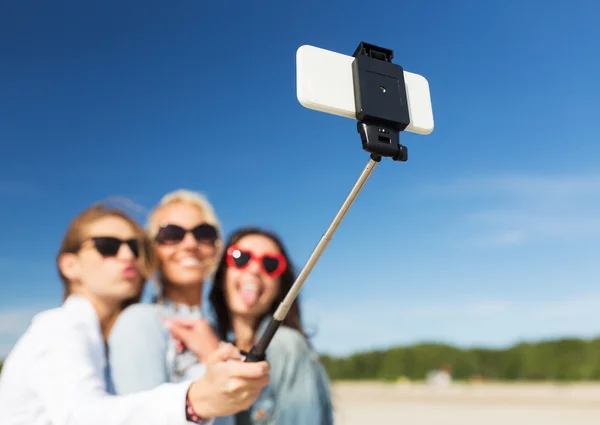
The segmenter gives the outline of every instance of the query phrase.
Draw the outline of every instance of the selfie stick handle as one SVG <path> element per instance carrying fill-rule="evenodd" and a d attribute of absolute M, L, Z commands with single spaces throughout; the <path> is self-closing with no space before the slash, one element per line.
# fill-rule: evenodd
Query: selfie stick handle
<path fill-rule="evenodd" d="M 268 346 L 274 335 L 288 313 L 293 303 L 297 297 L 304 283 L 327 246 L 336 230 L 373 171 L 378 162 L 381 160 L 381 156 L 375 154 L 371 154 L 370 158 L 355 184 L 331 223 L 315 248 L 286 296 L 279 306 L 265 330 L 257 342 L 248 353 L 242 353 L 245 357 L 244 362 L 253 362 L 265 360 L 265 353 Z"/>

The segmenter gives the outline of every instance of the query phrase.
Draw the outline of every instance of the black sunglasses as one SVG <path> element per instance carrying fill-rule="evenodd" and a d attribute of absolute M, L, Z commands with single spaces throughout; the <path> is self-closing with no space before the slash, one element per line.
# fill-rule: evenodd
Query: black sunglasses
<path fill-rule="evenodd" d="M 172 224 L 163 225 L 160 228 L 155 239 L 157 243 L 164 245 L 171 245 L 180 243 L 185 237 L 188 232 L 192 233 L 197 242 L 202 243 L 207 243 L 213 245 L 215 244 L 218 238 L 218 233 L 215 226 L 205 223 L 203 223 L 191 229 L 186 229 L 180 226 Z"/>
<path fill-rule="evenodd" d="M 122 244 L 127 244 L 130 249 L 136 258 L 140 257 L 139 256 L 139 241 L 136 239 L 132 239 L 124 240 L 114 237 L 110 237 L 107 236 L 103 237 L 92 237 L 91 240 L 93 241 L 95 249 L 104 257 L 112 257 L 116 256 Z"/>

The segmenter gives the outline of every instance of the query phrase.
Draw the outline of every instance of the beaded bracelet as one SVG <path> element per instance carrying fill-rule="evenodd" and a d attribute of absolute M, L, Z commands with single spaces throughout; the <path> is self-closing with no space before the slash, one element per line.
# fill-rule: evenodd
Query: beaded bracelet
<path fill-rule="evenodd" d="M 199 424 L 205 423 L 206 419 L 201 418 L 195 411 L 189 399 L 190 398 L 186 398 L 186 419 L 189 421 Z"/>

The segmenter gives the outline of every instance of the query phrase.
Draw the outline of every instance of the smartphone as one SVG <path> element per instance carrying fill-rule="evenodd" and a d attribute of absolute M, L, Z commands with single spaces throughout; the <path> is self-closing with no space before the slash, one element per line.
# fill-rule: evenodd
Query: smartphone
<path fill-rule="evenodd" d="M 300 104 L 306 108 L 326 113 L 349 118 L 356 119 L 352 65 L 354 57 L 308 45 L 304 45 L 297 49 L 296 58 L 297 97 Z M 404 75 L 410 119 L 410 123 L 404 131 L 425 135 L 430 134 L 434 128 L 434 121 L 428 81 L 423 76 L 410 72 L 404 71 Z"/>

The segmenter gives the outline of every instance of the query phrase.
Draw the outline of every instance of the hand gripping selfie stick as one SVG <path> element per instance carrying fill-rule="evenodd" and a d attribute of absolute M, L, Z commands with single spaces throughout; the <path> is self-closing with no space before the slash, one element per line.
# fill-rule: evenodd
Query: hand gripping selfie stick
<path fill-rule="evenodd" d="M 280 325 L 284 320 L 304 283 L 328 244 L 339 225 L 382 157 L 388 157 L 395 161 L 407 162 L 407 148 L 399 143 L 399 134 L 411 123 L 403 70 L 401 66 L 392 63 L 393 51 L 388 49 L 361 42 L 353 54 L 352 71 L 354 90 L 354 97 L 358 132 L 361 138 L 363 150 L 370 152 L 370 159 L 326 231 L 312 253 L 289 291 L 279 306 L 265 330 L 256 343 L 249 352 L 243 352 L 245 362 L 258 362 L 266 359 L 266 350 Z"/>

